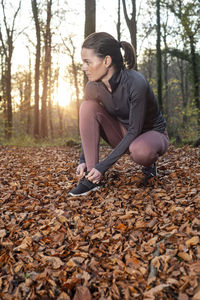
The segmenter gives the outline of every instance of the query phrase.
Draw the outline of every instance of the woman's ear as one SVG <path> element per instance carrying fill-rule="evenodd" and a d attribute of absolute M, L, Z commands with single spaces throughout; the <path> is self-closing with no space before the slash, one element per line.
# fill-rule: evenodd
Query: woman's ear
<path fill-rule="evenodd" d="M 107 55 L 104 59 L 104 61 L 106 68 L 109 68 L 112 64 L 112 60 L 111 56 Z"/>

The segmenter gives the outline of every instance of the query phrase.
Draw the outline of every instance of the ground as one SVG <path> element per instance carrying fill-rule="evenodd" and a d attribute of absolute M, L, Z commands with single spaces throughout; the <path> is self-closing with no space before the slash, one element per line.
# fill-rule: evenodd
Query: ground
<path fill-rule="evenodd" d="M 170 147 L 169 152 L 159 159 L 158 166 L 159 175 L 157 179 L 151 179 L 147 185 L 142 185 L 142 174 L 139 166 L 133 164 L 127 154 L 105 174 L 101 190 L 84 197 L 68 197 L 68 191 L 78 182 L 75 173 L 80 153 L 79 147 L 45 148 L 21 148 L 0 146 L 0 299 L 39 299 L 78 300 L 101 299 L 159 299 L 200 300 L 200 157 L 200 147 L 192 148 L 188 146 L 181 148 Z M 109 152 L 109 148 L 101 146 L 101 159 Z"/>

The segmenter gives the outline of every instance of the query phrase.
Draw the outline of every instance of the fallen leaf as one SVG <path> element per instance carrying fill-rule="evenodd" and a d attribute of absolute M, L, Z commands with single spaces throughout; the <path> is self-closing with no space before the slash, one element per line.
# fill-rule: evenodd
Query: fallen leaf
<path fill-rule="evenodd" d="M 185 242 L 186 246 L 188 247 L 196 245 L 199 243 L 199 236 L 195 236 Z"/>
<path fill-rule="evenodd" d="M 74 295 L 73 300 L 91 300 L 92 298 L 91 294 L 88 288 L 84 286 L 79 286 L 81 287 L 77 287 L 76 290 L 75 297 Z"/>
<path fill-rule="evenodd" d="M 183 252 L 178 252 L 178 256 L 186 261 L 190 262 L 192 259 L 191 255 L 187 254 L 189 253 Z"/>
<path fill-rule="evenodd" d="M 195 294 L 192 298 L 192 300 L 199 300 L 200 298 L 200 290 L 196 293 Z"/>
<path fill-rule="evenodd" d="M 0 238 L 2 238 L 6 236 L 6 234 L 7 234 L 5 229 L 1 230 L 0 231 Z"/>

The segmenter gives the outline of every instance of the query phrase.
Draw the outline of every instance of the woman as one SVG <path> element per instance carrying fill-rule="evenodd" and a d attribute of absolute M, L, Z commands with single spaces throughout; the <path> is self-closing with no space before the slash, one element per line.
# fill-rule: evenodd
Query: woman
<path fill-rule="evenodd" d="M 120 42 L 108 33 L 102 32 L 90 34 L 83 43 L 82 48 L 81 55 L 83 63 L 82 69 L 88 77 L 88 82 L 85 89 L 85 98 L 80 108 L 80 132 L 82 143 L 82 151 L 80 159 L 80 163 L 77 168 L 77 174 L 80 180 L 79 184 L 68 193 L 73 196 L 85 195 L 90 191 L 99 189 L 102 176 L 122 155 L 128 152 L 131 158 L 134 162 L 143 166 L 142 170 L 148 178 L 156 175 L 156 168 L 155 163 L 159 156 L 163 155 L 167 150 L 169 141 L 166 130 L 166 123 L 159 110 L 157 102 L 152 90 L 144 76 L 133 69 L 135 62 L 135 52 L 133 47 L 127 42 Z M 113 150 L 103 161 L 99 162 L 99 142 L 101 136 L 112 146 Z M 121 50 L 124 51 L 123 57 Z"/>

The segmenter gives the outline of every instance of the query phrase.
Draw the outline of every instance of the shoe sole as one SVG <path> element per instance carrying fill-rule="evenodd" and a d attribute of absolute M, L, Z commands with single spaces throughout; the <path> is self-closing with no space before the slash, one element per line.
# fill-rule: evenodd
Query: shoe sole
<path fill-rule="evenodd" d="M 88 191 L 84 193 L 78 194 L 74 194 L 70 192 L 67 194 L 70 196 L 76 197 L 77 196 L 84 196 L 88 194 L 92 191 L 96 191 L 100 189 L 100 187 L 94 187 L 94 188 L 89 191 Z"/>

